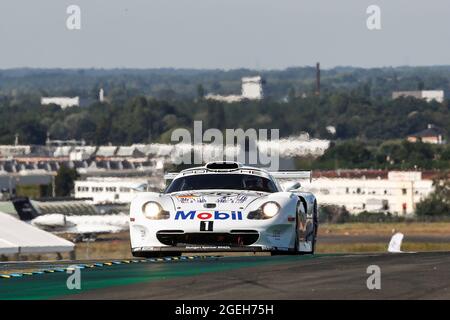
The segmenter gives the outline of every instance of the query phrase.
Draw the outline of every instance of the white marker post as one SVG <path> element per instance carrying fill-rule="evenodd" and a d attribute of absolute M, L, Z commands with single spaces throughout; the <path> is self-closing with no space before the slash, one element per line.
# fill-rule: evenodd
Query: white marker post
<path fill-rule="evenodd" d="M 404 236 L 402 233 L 398 232 L 399 233 L 394 234 L 391 239 L 389 244 L 388 251 L 388 252 L 393 253 L 402 253 L 401 248 L 402 243 Z"/>

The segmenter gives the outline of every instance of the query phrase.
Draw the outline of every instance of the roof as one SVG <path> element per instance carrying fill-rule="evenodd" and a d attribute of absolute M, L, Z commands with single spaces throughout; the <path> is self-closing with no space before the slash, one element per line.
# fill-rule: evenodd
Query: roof
<path fill-rule="evenodd" d="M 117 157 L 141 157 L 145 156 L 145 153 L 141 151 L 137 148 L 132 146 L 130 147 L 120 146 L 117 151 L 116 154 Z"/>
<path fill-rule="evenodd" d="M 427 137 L 432 137 L 444 135 L 444 133 L 445 133 L 443 129 L 436 127 L 432 127 L 428 128 L 419 132 L 409 135 L 411 137 L 420 137 L 418 138 Z"/>
<path fill-rule="evenodd" d="M 37 228 L 29 224 L 19 220 L 5 213 L 0 212 L 0 254 L 29 253 L 45 253 L 66 252 L 70 252 L 74 250 L 74 245 L 73 243 L 50 233 Z"/>
<path fill-rule="evenodd" d="M 58 147 L 57 147 L 53 154 L 54 157 L 65 157 L 69 156 L 69 155 L 73 148 L 72 146 L 60 146 Z"/>
<path fill-rule="evenodd" d="M 336 179 L 380 179 L 384 180 L 388 178 L 390 172 L 402 173 L 402 171 L 377 170 L 367 169 L 342 169 L 338 170 L 317 170 L 313 171 L 313 180 L 321 178 Z M 422 176 L 422 180 L 432 180 L 443 176 L 442 171 L 438 170 L 428 170 L 424 171 L 420 171 Z M 447 177 L 450 178 L 450 174 L 447 174 Z M 403 171 L 403 173 L 408 173 L 408 171 Z"/>
<path fill-rule="evenodd" d="M 255 76 L 251 77 L 244 77 L 240 80 L 243 82 L 260 82 L 262 81 L 262 77 L 260 76 Z"/>
<path fill-rule="evenodd" d="M 97 151 L 96 156 L 107 157 L 111 157 L 115 155 L 116 151 L 119 148 L 116 146 L 100 146 Z"/>
<path fill-rule="evenodd" d="M 332 178 L 353 179 L 387 179 L 389 171 L 385 170 L 360 169 L 341 169 L 339 170 L 317 170 L 313 171 L 313 179 L 324 178 L 329 178 L 334 179 Z"/>

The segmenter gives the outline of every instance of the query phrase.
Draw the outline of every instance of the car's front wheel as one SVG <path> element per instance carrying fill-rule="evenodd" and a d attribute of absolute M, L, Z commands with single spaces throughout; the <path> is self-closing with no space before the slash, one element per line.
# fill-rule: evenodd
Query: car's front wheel
<path fill-rule="evenodd" d="M 275 251 L 271 252 L 271 255 L 297 255 L 306 253 L 310 253 L 308 252 L 301 252 L 300 249 L 300 236 L 299 223 L 301 211 L 301 204 L 300 200 L 297 204 L 296 215 L 295 234 L 294 247 L 289 249 L 288 251 Z"/>
<path fill-rule="evenodd" d="M 309 233 L 306 238 L 306 241 L 311 241 L 311 251 L 307 252 L 301 252 L 304 254 L 314 254 L 315 252 L 316 243 L 318 228 L 318 215 L 317 204 L 316 202 L 314 203 L 313 214 L 312 229 Z"/>
<path fill-rule="evenodd" d="M 298 222 L 299 220 L 299 212 L 297 215 L 296 231 L 295 244 L 295 252 L 298 254 L 313 254 L 315 253 L 316 241 L 318 229 L 318 219 L 317 208 L 317 204 L 315 201 L 313 211 L 312 227 L 313 228 L 309 230 L 305 238 L 306 242 L 310 242 L 311 244 L 311 250 L 309 251 L 300 251 L 300 239 Z"/>

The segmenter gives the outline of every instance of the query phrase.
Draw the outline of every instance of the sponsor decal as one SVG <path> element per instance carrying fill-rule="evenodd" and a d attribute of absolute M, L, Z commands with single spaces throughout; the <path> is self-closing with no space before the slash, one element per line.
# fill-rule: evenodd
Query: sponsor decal
<path fill-rule="evenodd" d="M 281 234 L 280 230 L 275 229 L 274 231 L 273 229 L 272 237 L 276 239 L 277 240 L 279 240 L 281 236 Z"/>
<path fill-rule="evenodd" d="M 190 194 L 186 194 L 188 195 L 180 195 L 176 196 L 176 198 L 179 202 L 183 204 L 194 203 L 205 203 L 207 202 L 206 198 L 202 195 Z M 218 203 L 231 203 L 242 204 L 249 198 L 245 195 L 239 194 L 241 195 L 231 195 L 233 196 L 225 195 L 221 196 L 215 201 Z"/>
<path fill-rule="evenodd" d="M 186 246 L 186 249 L 191 250 L 202 250 L 223 249 L 231 249 L 231 247 L 229 246 Z"/>
<path fill-rule="evenodd" d="M 180 203 L 184 204 L 191 203 L 206 203 L 206 199 L 202 196 L 192 195 L 179 195 L 181 196 L 176 196 L 176 197 Z"/>
<path fill-rule="evenodd" d="M 227 212 L 219 211 L 210 211 L 212 212 L 204 211 L 194 211 L 196 210 L 188 211 L 183 211 L 181 210 L 176 212 L 175 220 L 192 220 L 196 219 L 203 220 L 242 220 L 243 215 L 241 211 L 225 211 Z"/>
<path fill-rule="evenodd" d="M 238 204 L 244 203 L 247 199 L 248 197 L 244 195 L 236 195 L 234 196 L 224 196 L 220 197 L 217 201 L 217 203 L 240 203 Z"/>
<path fill-rule="evenodd" d="M 200 231 L 213 231 L 213 221 L 200 221 Z"/>

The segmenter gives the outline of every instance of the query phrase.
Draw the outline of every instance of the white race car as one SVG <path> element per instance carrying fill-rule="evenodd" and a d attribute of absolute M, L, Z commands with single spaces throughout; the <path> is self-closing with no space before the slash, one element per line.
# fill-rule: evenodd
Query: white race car
<path fill-rule="evenodd" d="M 269 172 L 260 168 L 247 167 L 235 162 L 211 162 L 202 167 L 197 167 L 166 175 L 166 179 L 173 180 L 163 193 L 142 193 L 133 200 L 130 207 L 130 225 L 131 247 L 134 256 L 143 257 L 150 257 L 168 255 L 179 255 L 183 252 L 264 251 L 275 253 L 314 253 L 318 224 L 317 203 L 314 194 L 298 191 L 301 184 L 297 183 L 283 192 L 278 180 L 311 178 L 311 171 L 281 172 Z"/>

